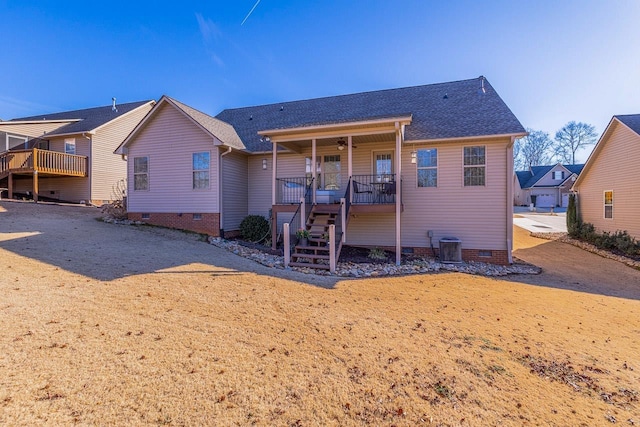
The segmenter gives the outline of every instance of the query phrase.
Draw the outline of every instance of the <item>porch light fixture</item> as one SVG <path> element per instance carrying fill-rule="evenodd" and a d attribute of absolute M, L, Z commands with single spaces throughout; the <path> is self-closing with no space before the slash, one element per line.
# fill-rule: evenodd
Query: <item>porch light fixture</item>
<path fill-rule="evenodd" d="M 411 153 L 411 162 L 412 164 L 416 164 L 417 162 L 417 151 L 413 150 Z"/>
<path fill-rule="evenodd" d="M 264 158 L 262 160 L 262 169 L 265 170 L 267 169 L 267 160 L 268 159 Z"/>

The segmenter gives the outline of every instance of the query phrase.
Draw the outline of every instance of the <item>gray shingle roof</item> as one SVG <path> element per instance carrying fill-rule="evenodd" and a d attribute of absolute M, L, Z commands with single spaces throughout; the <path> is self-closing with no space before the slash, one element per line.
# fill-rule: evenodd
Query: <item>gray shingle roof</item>
<path fill-rule="evenodd" d="M 89 132 L 151 101 L 147 100 L 117 105 L 117 111 L 112 111 L 112 105 L 49 114 L 12 119 L 11 121 L 29 121 L 52 120 L 79 120 L 79 121 L 62 126 L 54 131 L 48 133 L 48 136 Z"/>
<path fill-rule="evenodd" d="M 225 110 L 218 114 L 217 118 L 231 124 L 250 151 L 269 151 L 272 147 L 270 143 L 260 141 L 258 131 L 376 119 L 377 118 L 412 115 L 412 123 L 405 128 L 405 141 L 413 141 L 493 135 L 525 133 L 525 129 L 484 77 L 468 80 L 344 95 Z M 479 91 L 484 78 L 485 94 Z"/>
<path fill-rule="evenodd" d="M 235 130 L 231 125 L 197 110 L 170 97 L 165 97 L 171 102 L 198 123 L 209 132 L 221 141 L 226 145 L 244 151 L 245 147 Z"/>
<path fill-rule="evenodd" d="M 529 188 L 533 186 L 557 165 L 551 165 L 549 166 L 532 166 L 531 170 L 523 171 L 517 171 L 515 172 L 520 184 L 521 188 Z M 572 173 L 579 175 L 584 167 L 584 164 L 577 164 L 573 165 L 562 165 Z"/>
<path fill-rule="evenodd" d="M 640 135 L 640 114 L 636 114 L 632 115 L 619 115 L 613 116 L 630 128 L 635 132 Z"/>

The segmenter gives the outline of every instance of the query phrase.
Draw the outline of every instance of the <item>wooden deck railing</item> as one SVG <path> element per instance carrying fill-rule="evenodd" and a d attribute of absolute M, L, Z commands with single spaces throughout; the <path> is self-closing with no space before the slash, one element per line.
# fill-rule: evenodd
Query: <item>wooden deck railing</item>
<path fill-rule="evenodd" d="M 87 157 L 34 148 L 30 150 L 25 150 L 11 151 L 0 154 L 0 177 L 9 173 L 21 173 L 36 172 L 55 175 L 78 176 L 82 177 L 87 176 Z"/>

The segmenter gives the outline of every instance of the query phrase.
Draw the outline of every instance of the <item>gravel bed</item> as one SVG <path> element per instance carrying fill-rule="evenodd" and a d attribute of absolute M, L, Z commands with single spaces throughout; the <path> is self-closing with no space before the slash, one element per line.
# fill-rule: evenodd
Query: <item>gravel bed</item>
<path fill-rule="evenodd" d="M 445 264 L 431 258 L 411 259 L 398 266 L 394 263 L 387 263 L 383 264 L 369 263 L 337 262 L 335 276 L 357 278 L 368 277 L 391 276 L 424 273 L 430 273 L 442 271 L 457 272 L 487 276 L 505 276 L 511 274 L 539 274 L 541 269 L 530 264 L 516 263 L 506 266 L 477 262 L 465 262 L 458 264 Z M 280 269 L 285 269 L 283 256 L 268 254 L 258 249 L 246 247 L 235 241 L 231 241 L 219 238 L 209 238 L 209 242 L 218 247 L 223 248 L 235 254 L 252 260 L 268 267 Z M 289 269 L 309 274 L 326 275 L 334 275 L 327 270 L 296 267 L 288 267 Z"/>

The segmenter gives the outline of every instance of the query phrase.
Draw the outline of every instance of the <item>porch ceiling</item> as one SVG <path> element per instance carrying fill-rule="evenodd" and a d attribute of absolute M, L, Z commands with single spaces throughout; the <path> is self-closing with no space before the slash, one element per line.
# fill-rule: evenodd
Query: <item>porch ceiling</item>
<path fill-rule="evenodd" d="M 382 133 L 358 135 L 352 135 L 353 145 L 357 147 L 368 143 L 391 142 L 395 142 L 395 132 L 388 132 L 386 133 Z M 312 143 L 312 139 L 300 139 L 281 142 L 279 141 L 275 141 L 279 145 L 295 152 L 299 152 L 311 147 Z M 349 132 L 345 132 L 345 135 L 339 137 L 333 136 L 322 138 L 316 138 L 316 146 L 318 147 L 337 146 L 337 140 L 343 139 L 346 143 Z"/>

